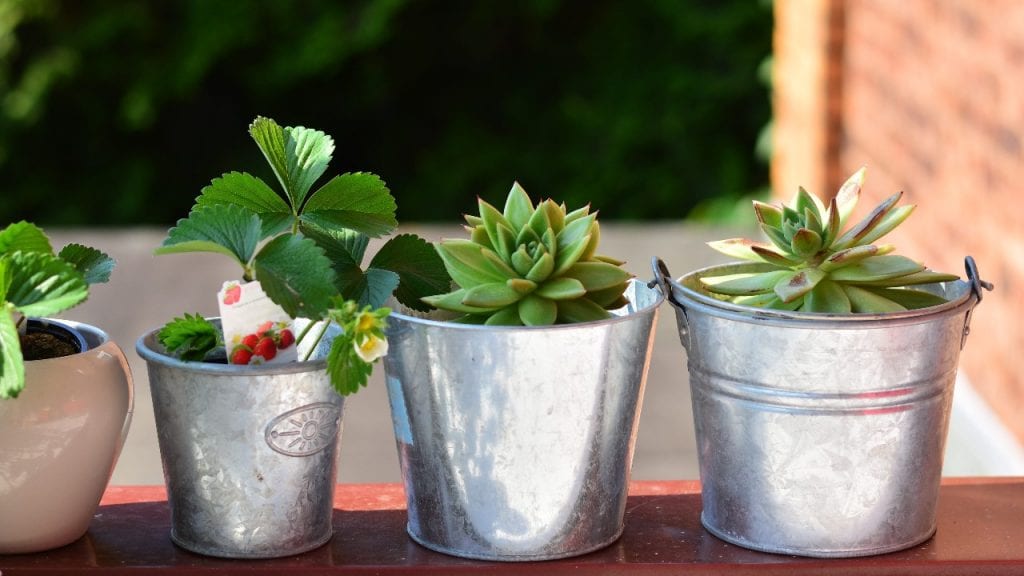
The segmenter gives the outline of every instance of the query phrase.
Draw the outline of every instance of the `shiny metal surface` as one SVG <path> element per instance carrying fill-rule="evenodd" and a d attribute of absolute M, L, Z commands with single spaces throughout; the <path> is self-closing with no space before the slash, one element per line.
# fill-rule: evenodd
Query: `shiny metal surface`
<path fill-rule="evenodd" d="M 152 331 L 137 341 L 137 352 L 147 361 L 159 443 L 171 512 L 172 540 L 184 548 L 201 554 L 234 558 L 270 558 L 296 554 L 319 547 L 330 539 L 333 495 L 341 430 L 342 398 L 331 388 L 325 367 L 330 338 L 325 338 L 309 362 L 261 366 L 230 366 L 225 364 L 182 362 L 164 354 Z"/>
<path fill-rule="evenodd" d="M 736 306 L 718 300 L 701 290 L 699 276 L 741 272 L 735 264 L 696 271 L 670 284 L 682 342 L 686 346 L 703 492 L 702 524 L 718 537 L 738 545 L 762 551 L 822 557 L 865 556 L 907 548 L 928 539 L 934 532 L 942 459 L 959 353 L 967 328 L 969 313 L 979 300 L 966 281 L 931 286 L 951 301 L 943 306 L 892 314 L 835 316 L 768 311 Z"/>
<path fill-rule="evenodd" d="M 621 535 L 629 474 L 658 306 L 664 299 L 660 292 L 634 280 L 627 294 L 632 304 L 611 319 L 593 323 L 547 327 L 483 327 L 425 320 L 392 313 L 387 334 L 391 348 L 384 362 L 394 428 L 408 501 L 408 534 L 420 544 L 440 552 L 470 558 L 510 561 L 551 559 L 582 554 L 610 544 Z"/>

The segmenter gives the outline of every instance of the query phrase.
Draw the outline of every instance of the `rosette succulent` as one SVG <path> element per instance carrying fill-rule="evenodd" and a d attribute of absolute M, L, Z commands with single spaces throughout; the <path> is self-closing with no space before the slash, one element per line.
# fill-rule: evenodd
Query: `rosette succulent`
<path fill-rule="evenodd" d="M 801 188 L 789 205 L 754 202 L 755 215 L 770 244 L 738 238 L 708 243 L 711 247 L 727 255 L 759 263 L 749 272 L 700 279 L 707 290 L 737 304 L 794 311 L 832 313 L 880 313 L 927 307 L 944 302 L 941 297 L 909 286 L 956 280 L 958 276 L 931 271 L 919 262 L 893 254 L 894 246 L 875 242 L 904 222 L 914 209 L 914 205 L 898 206 L 902 192 L 890 196 L 857 224 L 847 229 L 846 224 L 858 201 L 865 173 L 863 167 L 846 181 L 827 206 L 820 199 Z"/>
<path fill-rule="evenodd" d="M 549 199 L 534 205 L 521 186 L 515 182 L 507 198 L 503 212 L 483 200 L 479 200 L 479 216 L 466 215 L 471 239 L 449 239 L 441 241 L 437 248 L 445 266 L 458 288 L 449 293 L 423 298 L 424 302 L 441 309 L 465 314 L 458 321 L 494 325 L 544 325 L 581 322 L 609 318 L 609 312 L 626 304 L 623 294 L 631 275 L 620 267 L 624 262 L 595 254 L 601 237 L 596 213 L 590 213 L 589 206 L 568 212 L 564 204 L 560 205 Z"/>

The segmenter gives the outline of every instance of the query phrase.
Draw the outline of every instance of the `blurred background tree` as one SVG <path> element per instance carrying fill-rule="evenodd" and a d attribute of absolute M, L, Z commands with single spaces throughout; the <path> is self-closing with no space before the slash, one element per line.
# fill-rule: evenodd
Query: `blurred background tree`
<path fill-rule="evenodd" d="M 498 202 L 517 178 L 533 196 L 550 196 L 576 206 L 590 200 L 606 218 L 681 218 L 694 211 L 715 215 L 714 205 L 767 187 L 767 163 L 755 155 L 755 142 L 770 120 L 769 92 L 757 71 L 771 51 L 772 14 L 767 3 L 744 0 L 536 0 L 501 4 L 463 0 L 257 0 L 156 2 L 149 0 L 0 0 L 0 223 L 25 218 L 49 225 L 167 225 L 185 214 L 201 187 L 227 170 L 251 171 L 271 179 L 245 129 L 257 114 L 324 130 L 337 141 L 332 171 L 369 170 L 383 175 L 397 198 L 402 221 L 455 221 L 479 196 Z"/>

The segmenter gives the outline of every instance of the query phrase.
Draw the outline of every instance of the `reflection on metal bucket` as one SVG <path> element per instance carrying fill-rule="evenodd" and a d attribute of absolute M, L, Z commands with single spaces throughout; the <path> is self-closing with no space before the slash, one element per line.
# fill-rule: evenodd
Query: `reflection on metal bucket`
<path fill-rule="evenodd" d="M 172 540 L 184 548 L 201 554 L 234 558 L 269 558 L 298 554 L 324 545 L 332 535 L 331 522 L 343 400 L 332 388 L 325 370 L 330 338 L 322 340 L 311 362 L 260 366 L 238 366 L 180 361 L 165 355 L 153 331 L 138 341 L 137 352 L 147 361 L 158 437 L 171 511 Z"/>
<path fill-rule="evenodd" d="M 547 327 L 483 327 L 425 320 L 394 314 L 389 319 L 390 354 L 384 359 L 393 420 L 408 500 L 408 531 L 413 539 L 431 549 L 463 557 L 508 561 L 541 560 L 582 554 L 610 544 L 621 534 L 635 436 L 658 306 L 663 299 L 661 292 L 634 281 L 627 293 L 632 303 L 619 316 L 605 321 Z"/>
<path fill-rule="evenodd" d="M 981 298 L 981 284 L 970 261 L 971 284 L 963 281 L 931 286 L 950 302 L 927 309 L 888 314 L 831 316 L 757 309 L 721 302 L 702 290 L 699 277 L 740 272 L 742 265 L 721 266 L 693 272 L 676 282 L 667 280 L 667 270 L 656 260 L 655 271 L 671 290 L 682 342 L 687 351 L 703 493 L 702 523 L 713 534 L 735 544 L 762 551 L 824 557 L 864 556 L 904 549 L 926 540 L 934 533 L 936 506 L 948 420 L 958 359 L 972 310 Z"/>

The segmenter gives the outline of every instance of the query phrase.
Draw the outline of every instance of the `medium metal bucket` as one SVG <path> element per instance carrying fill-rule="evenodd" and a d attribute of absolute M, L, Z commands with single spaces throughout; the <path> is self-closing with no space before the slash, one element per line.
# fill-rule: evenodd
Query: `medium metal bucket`
<path fill-rule="evenodd" d="M 702 289 L 700 277 L 743 272 L 748 264 L 708 267 L 672 281 L 663 263 L 655 258 L 654 269 L 660 283 L 670 291 L 682 342 L 687 351 L 703 496 L 702 524 L 713 534 L 731 543 L 761 551 L 820 557 L 847 557 L 880 554 L 914 546 L 933 535 L 944 447 L 959 353 L 965 341 L 972 311 L 990 285 L 979 280 L 973 260 L 968 259 L 969 280 L 928 286 L 950 302 L 921 310 L 885 314 L 829 315 L 777 311 L 727 304 Z"/>
<path fill-rule="evenodd" d="M 233 558 L 270 558 L 298 554 L 324 545 L 332 536 L 332 511 L 343 402 L 330 384 L 324 359 L 329 351 L 330 338 L 323 339 L 309 362 L 250 366 L 180 361 L 165 354 L 153 331 L 138 339 L 137 352 L 147 363 L 157 431 L 171 514 L 171 539 L 182 548 L 205 555 Z M 304 352 L 305 342 L 299 348 L 300 357 Z"/>
<path fill-rule="evenodd" d="M 417 542 L 436 551 L 468 558 L 509 561 L 545 560 L 583 554 L 610 544 L 621 535 L 633 449 L 661 292 L 633 280 L 626 294 L 631 303 L 611 319 L 581 324 L 540 327 L 488 327 L 433 321 L 393 313 L 388 320 L 389 353 L 384 360 L 394 428 L 408 501 L 408 533 Z"/>

